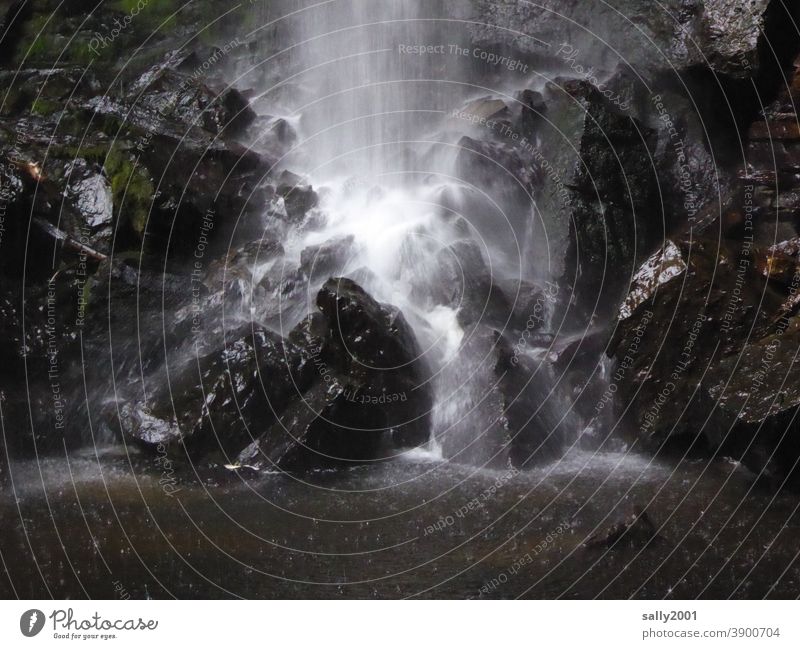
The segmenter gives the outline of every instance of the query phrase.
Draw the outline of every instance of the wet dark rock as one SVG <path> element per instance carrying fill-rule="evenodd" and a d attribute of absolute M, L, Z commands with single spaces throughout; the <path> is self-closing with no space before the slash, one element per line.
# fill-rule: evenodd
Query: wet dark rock
<path fill-rule="evenodd" d="M 7 452 L 4 444 L 0 444 L 0 492 L 4 491 L 9 486 L 10 482 L 9 472 L 8 467 Z"/>
<path fill-rule="evenodd" d="M 16 458 L 63 451 L 64 447 L 75 448 L 83 441 L 83 433 L 74 427 L 70 415 L 81 370 L 81 359 L 79 334 L 80 304 L 84 279 L 73 270 L 65 270 L 54 275 L 50 282 L 29 281 L 23 286 L 19 280 L 4 278 L 0 285 L 0 392 L 6 436 L 4 443 L 10 457 Z"/>
<path fill-rule="evenodd" d="M 240 91 L 233 88 L 217 92 L 201 80 L 188 73 L 181 72 L 176 68 L 164 65 L 142 76 L 147 83 L 133 88 L 142 93 L 137 102 L 138 108 L 159 115 L 168 115 L 170 119 L 178 122 L 189 128 L 197 126 L 214 135 L 232 136 L 239 133 L 253 122 L 256 117 L 247 100 Z"/>
<path fill-rule="evenodd" d="M 27 256 L 27 272 L 40 276 L 54 273 L 61 261 L 83 266 L 101 260 L 109 250 L 113 217 L 112 192 L 101 168 L 91 165 L 82 159 L 65 160 L 54 155 L 44 164 L 45 152 L 35 144 L 19 139 L 13 145 L 0 150 L 0 205 L 4 231 L 0 244 L 3 249 L 2 264 L 7 273 L 21 273 Z"/>
<path fill-rule="evenodd" d="M 475 21 L 472 26 L 474 41 L 484 46 L 505 47 L 522 55 L 548 57 L 568 66 L 570 57 L 585 70 L 592 68 L 609 69 L 616 65 L 617 56 L 646 77 L 663 70 L 686 70 L 694 66 L 709 65 L 717 74 L 746 79 L 759 64 L 759 40 L 770 0 L 757 0 L 743 5 L 722 0 L 670 0 L 662 6 L 643 5 L 636 0 L 625 0 L 611 4 L 573 0 L 549 0 L 535 7 L 509 0 L 480 0 L 475 5 Z M 605 43 L 615 43 L 614 51 L 608 47 Z M 628 38 L 618 38 L 623 32 Z"/>
<path fill-rule="evenodd" d="M 638 264 L 663 236 L 664 229 L 659 182 L 660 167 L 653 159 L 657 146 L 657 132 L 629 115 L 618 102 L 609 98 L 607 89 L 594 86 L 590 81 L 564 77 L 548 84 L 542 92 L 522 91 L 507 126 L 483 130 L 479 139 L 462 137 L 458 159 L 459 176 L 492 196 L 498 205 L 469 211 L 486 214 L 486 222 L 474 224 L 485 239 L 500 248 L 512 250 L 522 241 L 532 242 L 530 248 L 519 251 L 523 275 L 556 277 L 560 290 L 561 311 L 567 311 L 566 323 L 582 327 L 592 321 L 608 321 Z M 503 223 L 509 214 L 526 214 L 524 221 Z M 552 255 L 552 251 L 566 249 L 567 255 Z M 536 195 L 532 219 L 528 213 Z"/>
<path fill-rule="evenodd" d="M 520 124 L 522 133 L 528 137 L 532 137 L 541 126 L 547 111 L 547 105 L 541 92 L 526 89 L 518 93 L 516 100 L 521 106 Z"/>
<path fill-rule="evenodd" d="M 583 544 L 586 549 L 606 548 L 608 549 L 626 547 L 631 548 L 644 548 L 657 538 L 657 529 L 646 510 L 637 505 L 632 508 L 632 513 L 624 520 L 613 525 L 604 532 L 592 536 Z"/>
<path fill-rule="evenodd" d="M 564 448 L 564 433 L 573 422 L 550 396 L 551 365 L 528 356 L 523 346 L 511 344 L 496 331 L 480 324 L 468 333 L 456 356 L 448 362 L 441 372 L 442 385 L 448 389 L 448 398 L 438 413 L 437 438 L 446 456 L 459 463 L 496 468 L 527 468 L 546 463 L 560 457 Z"/>
<path fill-rule="evenodd" d="M 787 413 L 794 407 L 790 389 L 785 395 L 780 386 L 792 384 L 791 354 L 784 353 L 795 344 L 791 313 L 785 310 L 790 288 L 759 273 L 763 252 L 748 242 L 724 242 L 700 239 L 691 244 L 685 241 L 671 242 L 643 267 L 620 314 L 619 327 L 610 347 L 615 357 L 619 381 L 619 402 L 627 411 L 632 433 L 642 446 L 653 450 L 691 447 L 734 457 L 759 474 L 764 469 L 774 479 L 785 478 L 798 455 Z"/>
<path fill-rule="evenodd" d="M 354 237 L 351 235 L 330 240 L 322 244 L 308 247 L 301 252 L 300 270 L 309 281 L 313 282 L 325 278 L 342 275 L 349 260 L 355 255 Z"/>
<path fill-rule="evenodd" d="M 75 99 L 93 95 L 100 91 L 100 86 L 92 73 L 78 67 L 48 67 L 43 69 L 33 68 L 26 68 L 19 70 L 0 71 L 0 81 L 8 88 L 8 94 L 4 99 L 0 114 L 9 117 L 20 117 L 27 114 L 37 117 L 53 117 L 73 107 Z"/>
<path fill-rule="evenodd" d="M 502 354 L 500 336 L 493 330 L 484 326 L 475 328 L 462 344 L 457 353 L 441 370 L 441 384 L 447 387 L 447 398 L 437 411 L 437 441 L 442 447 L 444 455 L 459 464 L 482 466 L 501 469 L 509 467 L 509 448 L 511 433 L 506 414 L 507 396 L 500 383 L 503 373 L 500 360 Z"/>
<path fill-rule="evenodd" d="M 240 319 L 244 321 L 254 318 L 254 314 L 263 315 L 272 301 L 269 291 L 269 283 L 273 276 L 271 272 L 276 266 L 280 265 L 285 251 L 280 241 L 265 231 L 263 239 L 250 242 L 232 250 L 225 256 L 210 262 L 204 277 L 197 278 L 205 290 L 200 301 L 200 309 L 204 314 L 213 313 L 226 314 L 227 318 Z"/>
<path fill-rule="evenodd" d="M 512 466 L 524 469 L 554 461 L 562 456 L 568 437 L 577 427 L 578 423 L 574 413 L 551 391 L 555 375 L 553 368 L 545 361 L 521 354 L 505 343 L 501 351 L 498 369 L 503 372 L 500 385 L 505 395 L 505 414 L 511 434 L 509 459 Z"/>
<path fill-rule="evenodd" d="M 0 42 L 0 63 L 5 64 L 12 59 L 18 47 L 21 40 L 24 40 L 21 27 L 25 22 L 29 20 L 32 14 L 32 7 L 24 0 L 13 0 L 8 5 L 0 14 L 0 28 L 4 34 L 4 38 Z"/>
<path fill-rule="evenodd" d="M 0 265 L 5 275 L 13 274 L 15 276 L 21 275 L 25 260 L 28 226 L 33 208 L 32 195 L 36 182 L 29 162 L 18 161 L 6 154 L 0 161 L 0 208 L 2 208 L 2 240 L 0 240 Z M 41 245 L 43 250 L 47 243 L 47 239 L 34 233 L 34 240 L 31 244 Z"/>
<path fill-rule="evenodd" d="M 282 257 L 284 253 L 284 247 L 278 239 L 265 232 L 262 238 L 242 245 L 232 250 L 222 258 L 216 259 L 209 264 L 208 270 L 203 281 L 212 290 L 217 290 L 226 281 L 246 279 L 252 282 L 258 272 L 259 268 Z"/>
<path fill-rule="evenodd" d="M 549 205 L 569 224 L 569 240 L 561 285 L 573 289 L 564 293 L 575 306 L 576 316 L 582 311 L 589 317 L 606 321 L 613 317 L 613 311 L 639 261 L 663 235 L 663 227 L 656 210 L 659 204 L 658 180 L 650 157 L 655 146 L 654 132 L 621 112 L 594 87 L 584 82 L 568 81 L 559 88 L 554 84 L 549 87 L 553 104 L 548 107 L 554 112 L 561 103 L 571 126 L 566 135 L 576 134 L 575 151 L 563 146 L 569 158 L 579 151 L 579 156 L 563 167 L 571 175 L 553 183 L 552 176 L 548 177 L 546 191 L 550 197 Z"/>
<path fill-rule="evenodd" d="M 776 222 L 788 224 L 797 231 L 800 226 L 800 135 L 798 131 L 795 107 L 800 100 L 800 57 L 786 73 L 789 81 L 782 88 L 776 98 L 751 125 L 748 132 L 749 142 L 746 155 L 747 167 L 741 171 L 740 182 L 750 199 L 750 207 L 755 218 L 766 226 L 762 241 L 767 245 L 773 244 Z"/>
<path fill-rule="evenodd" d="M 63 211 L 60 226 L 76 240 L 102 254 L 106 255 L 110 252 L 114 218 L 114 208 L 112 188 L 102 169 L 90 164 L 86 160 L 79 158 L 67 166 L 66 173 L 69 182 L 66 197 L 72 209 Z"/>
<path fill-rule="evenodd" d="M 458 111 L 458 119 L 466 120 L 474 124 L 482 124 L 488 122 L 508 121 L 511 117 L 512 113 L 505 101 L 501 99 L 490 97 L 484 97 L 470 102 Z"/>
<path fill-rule="evenodd" d="M 741 308 L 733 300 L 740 251 L 728 246 L 719 248 L 710 241 L 699 242 L 690 250 L 685 243 L 668 241 L 642 268 L 632 283 L 631 291 L 620 312 L 620 321 L 609 350 L 623 371 L 618 402 L 632 416 L 631 429 L 645 446 L 656 450 L 667 440 L 684 434 L 693 439 L 699 432 L 683 417 L 679 421 L 663 412 L 665 400 L 659 397 L 662 390 L 669 389 L 670 412 L 681 411 L 691 398 L 708 363 L 734 352 L 753 326 L 759 324 L 764 331 L 768 321 L 753 310 L 760 297 L 758 286 L 751 283 L 755 278 L 747 258 L 742 269 L 745 273 L 741 288 L 745 293 Z M 733 306 L 729 332 L 721 335 L 722 319 L 729 306 Z M 726 272 L 713 272 L 718 266 Z M 705 302 L 710 296 L 710 305 L 706 309 Z"/>
<path fill-rule="evenodd" d="M 199 349 L 201 355 L 206 346 L 218 345 L 221 333 L 213 318 L 214 314 L 199 310 L 203 293 L 195 293 L 203 287 L 186 273 L 176 273 L 151 258 L 134 255 L 118 254 L 101 263 L 97 271 L 88 281 L 85 288 L 85 305 L 82 329 L 83 355 L 93 361 L 85 366 L 85 380 L 93 408 L 103 412 L 98 419 L 115 422 L 117 415 L 114 402 L 140 399 L 142 377 L 150 377 L 167 365 L 172 369 L 192 350 Z"/>
<path fill-rule="evenodd" d="M 327 281 L 317 296 L 317 306 L 325 317 L 328 330 L 326 340 L 320 353 L 322 360 L 347 378 L 347 392 L 360 403 L 365 404 L 361 410 L 380 409 L 385 422 L 383 428 L 390 431 L 395 445 L 400 448 L 413 448 L 428 441 L 430 430 L 429 420 L 432 403 L 431 388 L 427 382 L 429 370 L 423 358 L 415 336 L 402 313 L 394 307 L 379 304 L 358 285 L 346 278 L 334 278 Z"/>
<path fill-rule="evenodd" d="M 302 221 L 308 212 L 318 205 L 319 199 L 317 194 L 310 185 L 304 184 L 301 178 L 289 172 L 283 172 L 278 180 L 277 193 L 283 200 L 283 205 L 286 215 L 290 222 L 295 223 Z"/>
<path fill-rule="evenodd" d="M 361 462 L 386 458 L 398 450 L 427 442 L 432 398 L 425 381 L 427 375 L 414 335 L 398 310 L 379 304 L 349 279 L 330 280 L 318 295 L 319 310 L 300 323 L 287 339 L 252 323 L 225 335 L 225 344 L 218 350 L 198 357 L 187 363 L 168 357 L 169 377 L 155 366 L 145 381 L 149 399 L 129 398 L 122 408 L 120 420 L 124 433 L 152 450 L 194 457 L 222 457 L 225 461 L 267 468 L 277 466 L 289 470 L 303 470 L 345 462 Z M 142 391 L 133 383 L 127 394 Z"/>
<path fill-rule="evenodd" d="M 429 414 L 432 404 L 430 389 L 424 383 L 426 369 L 418 357 L 419 350 L 413 334 L 401 314 L 394 309 L 378 304 L 350 279 L 332 279 L 326 283 L 317 298 L 319 310 L 301 322 L 288 337 L 291 343 L 306 351 L 314 385 L 281 413 L 278 419 L 260 439 L 242 452 L 239 463 L 266 468 L 278 467 L 293 470 L 302 470 L 351 462 L 387 459 L 399 449 L 416 446 L 427 441 L 429 433 Z"/>
<path fill-rule="evenodd" d="M 516 331 L 540 332 L 547 327 L 555 310 L 555 306 L 559 302 L 558 289 L 554 284 L 547 282 L 543 285 L 525 280 L 513 279 L 499 279 L 496 283 L 505 296 L 511 307 L 511 317 L 508 323 L 509 328 Z"/>
<path fill-rule="evenodd" d="M 301 399 L 290 406 L 262 439 L 252 444 L 241 453 L 238 459 L 239 463 L 260 468 L 299 471 L 317 468 L 387 459 L 395 454 L 386 421 L 378 407 L 362 408 L 352 400 L 359 397 L 347 394 L 341 382 L 315 384 Z"/>
<path fill-rule="evenodd" d="M 267 433 L 240 454 L 239 463 L 268 468 L 280 467 L 295 471 L 352 462 L 386 459 L 401 449 L 420 445 L 428 441 L 430 411 L 432 404 L 430 389 L 424 382 L 427 370 L 420 359 L 417 343 L 402 315 L 394 309 L 377 303 L 350 279 L 328 280 L 317 298 L 319 310 L 301 322 L 289 336 L 289 340 L 308 354 L 308 365 L 314 378 L 312 387 L 283 412 Z"/>
<path fill-rule="evenodd" d="M 457 171 L 459 177 L 479 187 L 492 196 L 510 195 L 523 204 L 530 200 L 529 192 L 536 178 L 536 168 L 530 165 L 524 150 L 504 141 L 479 140 L 465 136 L 458 142 L 459 152 L 457 163 Z"/>
<path fill-rule="evenodd" d="M 192 457 L 220 451 L 228 461 L 267 430 L 279 412 L 308 389 L 312 379 L 311 368 L 302 352 L 273 333 L 253 325 L 230 333 L 229 340 L 222 351 L 215 352 L 192 363 L 153 394 L 149 400 L 152 404 L 126 404 L 122 411 L 122 423 L 127 434 L 149 446 L 161 446 L 174 452 L 174 446 L 182 446 Z"/>
<path fill-rule="evenodd" d="M 800 488 L 800 433 L 797 428 L 796 420 L 800 406 L 798 371 L 795 356 L 800 343 L 800 334 L 797 320 L 785 321 L 786 332 L 769 336 L 743 347 L 739 354 L 724 359 L 707 373 L 703 381 L 703 404 L 714 408 L 713 415 L 702 431 L 711 448 L 740 461 L 760 479 L 774 487 Z"/>
<path fill-rule="evenodd" d="M 145 73 L 137 83 L 138 95 L 94 98 L 83 103 L 85 115 L 115 136 L 115 149 L 105 152 L 106 169 L 111 164 L 114 168 L 108 173 L 113 187 L 129 188 L 119 197 L 125 201 L 118 207 L 125 221 L 122 233 L 133 239 L 145 238 L 149 251 L 165 254 L 168 245 L 171 254 L 192 255 L 202 243 L 204 254 L 224 252 L 228 246 L 260 237 L 260 217 L 268 200 L 269 188 L 265 180 L 271 162 L 232 139 L 255 118 L 243 95 L 232 88 L 218 95 L 195 76 L 178 72 L 168 60 Z"/>
<path fill-rule="evenodd" d="M 549 347 L 548 359 L 561 371 L 578 368 L 587 373 L 591 372 L 603 355 L 609 340 L 609 336 L 606 328 L 596 328 L 573 334 L 557 337 Z"/>
<path fill-rule="evenodd" d="M 497 287 L 495 280 L 479 244 L 471 239 L 461 239 L 442 249 L 436 256 L 438 275 L 432 284 L 437 290 L 437 298 L 441 304 L 458 309 L 458 322 L 465 327 L 480 322 L 503 329 L 512 317 L 512 307 L 506 295 Z"/>
<path fill-rule="evenodd" d="M 217 97 L 214 102 L 215 107 L 214 116 L 215 125 L 218 133 L 226 130 L 232 134 L 239 133 L 252 124 L 256 118 L 256 113 L 250 106 L 249 102 L 241 92 L 234 88 L 230 88 Z"/>
<path fill-rule="evenodd" d="M 254 127 L 254 131 L 259 133 L 259 137 L 253 145 L 260 151 L 264 151 L 267 156 L 274 159 L 281 159 L 297 142 L 297 132 L 287 120 L 270 116 L 257 117 Z"/>
<path fill-rule="evenodd" d="M 25 65 L 45 68 L 54 64 L 83 66 L 93 62 L 92 69 L 109 83 L 120 73 L 125 80 L 138 78 L 143 71 L 143 65 L 196 41 L 193 37 L 202 31 L 204 40 L 218 43 L 226 57 L 214 59 L 214 64 L 231 63 L 248 53 L 235 41 L 231 42 L 232 33 L 241 33 L 241 25 L 234 15 L 222 16 L 206 5 L 181 8 L 178 19 L 174 14 L 178 6 L 171 2 L 148 4 L 147 11 L 141 11 L 131 20 L 129 7 L 120 3 L 106 3 L 89 12 L 85 3 L 78 0 L 43 0 L 36 3 L 21 3 L 23 10 L 15 19 L 9 32 L 14 38 L 3 38 L 3 60 L 16 68 L 25 60 Z M 135 58 L 129 55 L 134 51 L 139 52 Z M 9 15 L 15 16 L 13 6 Z M 201 56 L 207 56 L 206 47 Z"/>

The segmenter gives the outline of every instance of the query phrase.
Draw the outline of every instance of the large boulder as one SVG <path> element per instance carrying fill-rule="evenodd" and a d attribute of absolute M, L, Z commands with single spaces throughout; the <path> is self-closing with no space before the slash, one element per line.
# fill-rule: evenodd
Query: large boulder
<path fill-rule="evenodd" d="M 567 411 L 552 389 L 555 376 L 553 365 L 541 354 L 535 355 L 521 337 L 518 344 L 512 344 L 497 330 L 479 324 L 467 333 L 457 353 L 440 371 L 437 383 L 440 395 L 434 419 L 437 440 L 445 456 L 459 463 L 500 469 L 509 467 L 528 468 L 558 459 L 564 451 L 568 430 L 577 431 L 576 419 Z"/>
<path fill-rule="evenodd" d="M 380 415 L 396 446 L 410 448 L 426 443 L 430 434 L 429 419 L 432 401 L 429 383 L 429 370 L 413 331 L 399 309 L 378 303 L 353 281 L 345 278 L 335 278 L 327 281 L 317 296 L 317 305 L 324 317 L 327 327 L 326 338 L 320 353 L 323 362 L 327 362 L 347 380 L 346 388 L 359 402 L 382 411 Z"/>
<path fill-rule="evenodd" d="M 162 71 L 133 98 L 95 97 L 84 103 L 84 117 L 113 135 L 115 145 L 90 151 L 79 149 L 78 155 L 102 164 L 114 190 L 123 241 L 144 239 L 147 251 L 181 256 L 217 254 L 223 253 L 232 242 L 236 245 L 260 236 L 260 220 L 271 189 L 265 178 L 271 163 L 231 137 L 246 124 L 239 112 L 231 114 L 217 104 L 223 100 L 188 75 L 169 69 Z"/>
<path fill-rule="evenodd" d="M 631 438 L 650 451 L 691 450 L 731 455 L 754 471 L 779 483 L 788 478 L 799 454 L 792 416 L 796 405 L 794 355 L 798 343 L 794 313 L 799 277 L 797 264 L 788 257 L 792 273 L 777 272 L 773 254 L 756 246 L 748 238 L 723 242 L 704 238 L 670 241 L 641 268 L 621 309 L 617 329 L 609 349 L 617 362 L 613 376 L 618 389 L 617 412 L 624 412 Z"/>
<path fill-rule="evenodd" d="M 800 410 L 800 372 L 797 361 L 797 353 L 800 348 L 800 335 L 797 318 L 784 322 L 777 334 L 768 336 L 744 347 L 739 353 L 723 360 L 707 374 L 703 382 L 703 402 L 714 408 L 713 414 L 703 432 L 711 447 L 739 459 L 757 475 L 772 485 L 800 488 L 800 430 L 796 419 Z"/>
<path fill-rule="evenodd" d="M 426 444 L 430 435 L 430 414 L 433 403 L 427 368 L 414 335 L 402 314 L 395 308 L 379 304 L 350 279 L 339 278 L 328 280 L 317 296 L 318 311 L 301 322 L 288 338 L 294 345 L 307 351 L 314 377 L 312 387 L 279 415 L 278 419 L 262 437 L 243 451 L 239 458 L 240 463 L 270 468 L 304 469 L 343 463 L 387 459 L 399 450 Z"/>
<path fill-rule="evenodd" d="M 154 367 L 145 381 L 147 398 L 130 398 L 120 412 L 123 432 L 148 448 L 181 456 L 217 458 L 265 468 L 301 470 L 345 462 L 361 462 L 387 458 L 401 449 L 414 447 L 428 442 L 432 401 L 427 368 L 413 333 L 399 310 L 377 303 L 360 286 L 347 279 L 329 279 L 317 297 L 318 310 L 300 323 L 286 339 L 252 323 L 226 335 L 222 348 L 181 362 L 177 355 L 166 361 L 174 367 L 169 374 Z"/>
<path fill-rule="evenodd" d="M 255 325 L 246 326 L 231 333 L 223 349 L 195 360 L 169 380 L 164 381 L 145 402 L 129 403 L 122 408 L 122 424 L 126 433 L 142 443 L 176 452 L 182 447 L 191 456 L 197 457 L 220 451 L 229 463 L 239 452 L 269 429 L 276 416 L 308 389 L 312 381 L 311 367 L 301 351 L 275 334 Z"/>
<path fill-rule="evenodd" d="M 631 116 L 622 105 L 589 80 L 560 77 L 547 84 L 542 92 L 524 91 L 500 110 L 487 99 L 477 108 L 470 105 L 453 114 L 472 129 L 458 142 L 457 175 L 475 189 L 462 190 L 457 207 L 470 216 L 471 224 L 492 249 L 506 250 L 505 264 L 519 265 L 521 276 L 555 277 L 563 288 L 564 308 L 573 307 L 569 324 L 582 325 L 596 317 L 608 321 L 637 265 L 661 239 L 665 228 L 660 208 L 659 169 L 653 158 L 658 145 L 657 131 Z M 517 247 L 520 251 L 519 261 L 508 256 Z"/>
<path fill-rule="evenodd" d="M 533 231 L 533 258 L 541 260 L 536 272 L 540 275 L 557 278 L 565 308 L 569 308 L 568 323 L 583 327 L 593 319 L 608 321 L 638 264 L 662 237 L 664 228 L 660 214 L 658 175 L 652 159 L 656 144 L 655 132 L 622 111 L 597 88 L 587 81 L 559 79 L 547 85 L 544 95 L 547 120 L 539 126 L 529 156 L 539 170 L 535 212 L 531 227 Z"/>
<path fill-rule="evenodd" d="M 479 322 L 488 323 L 501 329 L 509 325 L 513 318 L 511 302 L 497 285 L 498 279 L 490 269 L 480 245 L 472 239 L 460 239 L 441 249 L 436 256 L 434 273 L 431 283 L 438 303 L 458 310 L 458 321 L 464 328 Z"/>

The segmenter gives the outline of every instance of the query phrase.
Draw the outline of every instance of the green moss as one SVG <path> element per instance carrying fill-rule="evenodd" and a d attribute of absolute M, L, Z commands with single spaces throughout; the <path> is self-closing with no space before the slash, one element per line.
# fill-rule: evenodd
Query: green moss
<path fill-rule="evenodd" d="M 72 38 L 72 29 L 77 27 L 57 14 L 53 15 L 48 12 L 44 12 L 33 16 L 24 26 L 22 42 L 16 53 L 16 63 L 21 63 L 24 57 L 26 64 L 43 65 L 53 65 L 58 61 L 59 65 L 86 65 L 92 59 L 92 55 L 88 48 L 88 38 L 79 33 Z"/>
<path fill-rule="evenodd" d="M 190 30 L 197 35 L 197 43 L 218 44 L 223 32 L 236 28 L 244 18 L 238 11 L 224 20 L 216 20 L 227 8 L 215 3 L 186 3 L 186 0 L 147 0 L 147 4 L 139 11 L 139 0 L 108 0 L 86 20 L 81 15 L 63 8 L 55 13 L 49 4 L 33 9 L 33 15 L 23 24 L 21 43 L 15 48 L 14 62 L 18 64 L 25 58 L 27 62 L 35 65 L 52 64 L 58 59 L 60 65 L 85 65 L 96 59 L 100 70 L 109 70 L 118 66 L 121 61 L 127 61 L 131 52 L 147 41 L 147 45 L 137 58 L 137 69 L 141 64 L 140 57 L 152 55 L 157 61 L 168 50 L 185 41 L 177 36 L 184 29 Z M 89 45 L 102 37 L 105 45 L 92 52 Z"/>
<path fill-rule="evenodd" d="M 38 97 L 31 106 L 30 112 L 37 115 L 46 116 L 51 115 L 62 108 L 62 104 L 58 102 L 42 97 Z"/>
<path fill-rule="evenodd" d="M 25 57 L 30 60 L 43 60 L 49 58 L 52 62 L 58 55 L 56 37 L 53 30 L 53 25 L 58 19 L 47 14 L 33 16 L 25 26 L 24 35 L 22 41 L 23 45 L 20 49 L 20 58 Z"/>
<path fill-rule="evenodd" d="M 119 223 L 128 228 L 139 237 L 143 236 L 154 195 L 154 187 L 147 168 L 137 163 L 135 158 L 126 148 L 123 142 L 118 141 L 109 149 L 105 145 L 85 146 L 52 146 L 50 152 L 51 157 L 66 160 L 81 158 L 92 164 L 102 165 L 111 186 L 115 215 Z"/>
<path fill-rule="evenodd" d="M 139 33 L 143 38 L 156 29 L 166 29 L 174 28 L 177 23 L 177 17 L 172 15 L 186 3 L 175 0 L 149 0 L 146 5 L 133 17 L 133 13 L 138 9 L 139 0 L 117 0 L 112 6 L 124 16 L 132 16 L 129 28 Z"/>
<path fill-rule="evenodd" d="M 130 154 L 114 145 L 104 161 L 104 169 L 111 185 L 113 200 L 119 222 L 128 225 L 137 236 L 142 237 L 144 233 L 154 194 L 154 188 L 146 168 L 137 164 Z"/>

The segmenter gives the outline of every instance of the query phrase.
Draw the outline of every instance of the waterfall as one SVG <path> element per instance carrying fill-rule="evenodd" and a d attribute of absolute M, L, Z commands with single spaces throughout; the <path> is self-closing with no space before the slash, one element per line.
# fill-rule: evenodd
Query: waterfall
<path fill-rule="evenodd" d="M 497 313 L 497 280 L 509 280 L 511 299 L 518 295 L 524 260 L 520 250 L 529 250 L 530 224 L 532 207 L 516 197 L 497 199 L 458 177 L 459 138 L 477 130 L 452 115 L 488 91 L 475 82 L 481 73 L 470 58 L 453 54 L 466 47 L 464 26 L 452 20 L 454 4 L 433 0 L 337 0 L 287 9 L 285 50 L 279 58 L 288 71 L 277 84 L 267 75 L 261 98 L 270 111 L 280 106 L 283 120 L 297 128 L 298 141 L 280 163 L 297 185 L 313 185 L 320 202 L 310 217 L 285 233 L 286 267 L 318 263 L 319 275 L 311 274 L 302 307 L 284 305 L 280 327 L 292 327 L 312 305 L 314 293 L 328 276 L 346 276 L 358 282 L 379 301 L 398 306 L 413 327 L 431 371 L 436 400 L 430 449 L 467 464 L 507 465 L 511 432 L 506 407 L 515 400 L 504 397 L 498 342 L 491 332 L 504 329 L 508 314 Z M 466 317 L 470 301 L 478 304 L 477 318 Z M 508 223 L 521 222 L 519 235 Z"/>

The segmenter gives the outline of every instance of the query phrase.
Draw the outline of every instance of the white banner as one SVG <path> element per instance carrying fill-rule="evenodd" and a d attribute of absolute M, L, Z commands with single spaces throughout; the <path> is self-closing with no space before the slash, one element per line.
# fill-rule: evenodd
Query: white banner
<path fill-rule="evenodd" d="M 0 641 L 4 647 L 91 645 L 97 643 L 116 647 L 181 646 L 200 647 L 251 646 L 312 647 L 345 645 L 354 649 L 407 649 L 411 647 L 538 647 L 554 644 L 589 648 L 659 646 L 736 647 L 799 647 L 800 604 L 796 602 L 607 602 L 549 602 L 527 601 L 493 602 L 389 602 L 289 601 L 261 602 L 179 601 L 10 602 L 0 603 Z"/>

